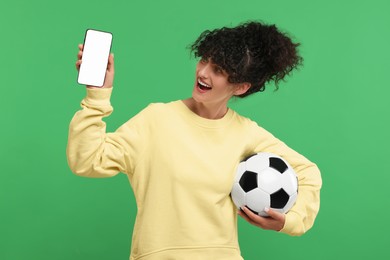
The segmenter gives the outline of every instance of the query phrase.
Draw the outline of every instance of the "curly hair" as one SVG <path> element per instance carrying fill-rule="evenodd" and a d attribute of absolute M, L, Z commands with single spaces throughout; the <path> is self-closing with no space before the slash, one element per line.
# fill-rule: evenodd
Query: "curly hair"
<path fill-rule="evenodd" d="M 196 58 L 209 59 L 227 72 L 229 83 L 240 83 L 247 82 L 252 85 L 247 92 L 238 97 L 244 97 L 254 93 L 264 91 L 266 83 L 274 80 L 277 91 L 279 81 L 283 80 L 291 71 L 303 63 L 303 59 L 298 53 L 298 49 L 299 43 L 293 43 L 291 39 L 284 33 L 279 31 L 275 25 L 267 25 L 263 23 L 255 21 L 250 21 L 233 28 L 224 27 L 219 29 L 204 31 L 190 47 L 191 52 Z"/>

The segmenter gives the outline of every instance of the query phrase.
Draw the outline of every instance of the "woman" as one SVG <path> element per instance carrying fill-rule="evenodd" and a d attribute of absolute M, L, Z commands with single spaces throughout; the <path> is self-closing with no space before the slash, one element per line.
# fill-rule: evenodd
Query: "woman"
<path fill-rule="evenodd" d="M 249 22 L 233 28 L 223 28 L 203 32 L 191 47 L 196 57 L 200 58 L 196 68 L 192 97 L 164 104 L 160 103 L 151 104 L 113 133 L 106 133 L 105 123 L 101 120 L 112 112 L 110 101 L 114 76 L 114 56 L 110 54 L 105 83 L 102 88 L 87 87 L 87 95 L 81 103 L 82 109 L 76 113 L 70 124 L 67 154 L 70 167 L 75 174 L 88 177 L 110 177 L 122 172 L 127 174 L 135 195 L 137 206 L 137 215 L 134 229 L 130 259 L 215 259 L 232 260 L 241 259 L 237 236 L 237 212 L 229 195 L 238 162 L 249 155 L 259 152 L 269 152 L 277 154 L 286 159 L 297 172 L 299 183 L 299 196 L 293 208 L 285 215 L 268 209 L 268 219 L 257 215 L 246 208 L 241 209 L 238 214 L 250 223 L 261 228 L 273 230 L 293 235 L 301 235 L 311 227 L 318 212 L 321 181 L 320 173 L 317 166 L 290 148 L 254 122 L 228 108 L 228 100 L 234 96 L 244 97 L 263 90 L 268 82 L 281 80 L 300 64 L 302 59 L 297 52 L 298 45 L 272 25 L 267 25 L 257 22 Z M 80 67 L 83 48 L 81 44 L 76 69 Z"/>

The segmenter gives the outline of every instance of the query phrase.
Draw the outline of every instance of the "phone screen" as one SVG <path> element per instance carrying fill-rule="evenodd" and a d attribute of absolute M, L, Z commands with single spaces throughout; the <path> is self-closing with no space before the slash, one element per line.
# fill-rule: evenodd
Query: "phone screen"
<path fill-rule="evenodd" d="M 85 36 L 83 54 L 78 77 L 78 83 L 80 84 L 93 86 L 100 87 L 104 85 L 105 76 L 110 52 L 111 48 L 112 38 L 112 33 L 106 32 L 96 30 L 88 29 Z"/>

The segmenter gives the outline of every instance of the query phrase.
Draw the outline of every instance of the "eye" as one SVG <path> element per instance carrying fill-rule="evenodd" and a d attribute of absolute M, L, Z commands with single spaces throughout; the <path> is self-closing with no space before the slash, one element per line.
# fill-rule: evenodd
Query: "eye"
<path fill-rule="evenodd" d="M 203 57 L 198 61 L 203 64 L 204 64 L 208 62 L 208 59 Z"/>
<path fill-rule="evenodd" d="M 214 67 L 214 72 L 217 74 L 223 74 L 224 72 L 224 71 L 221 67 L 217 66 Z"/>

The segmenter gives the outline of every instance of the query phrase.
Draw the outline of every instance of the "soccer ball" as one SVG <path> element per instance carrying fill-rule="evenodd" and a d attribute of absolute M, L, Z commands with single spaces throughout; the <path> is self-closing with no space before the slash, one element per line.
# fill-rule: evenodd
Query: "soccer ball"
<path fill-rule="evenodd" d="M 275 154 L 262 152 L 255 154 L 240 162 L 237 168 L 236 175 L 232 189 L 231 194 L 232 199 L 235 205 L 239 208 L 246 206 L 253 212 L 261 216 L 268 216 L 264 209 L 269 208 L 282 213 L 286 213 L 294 204 L 296 200 L 298 192 L 298 183 L 296 174 L 290 165 L 283 159 Z"/>

